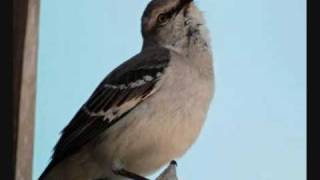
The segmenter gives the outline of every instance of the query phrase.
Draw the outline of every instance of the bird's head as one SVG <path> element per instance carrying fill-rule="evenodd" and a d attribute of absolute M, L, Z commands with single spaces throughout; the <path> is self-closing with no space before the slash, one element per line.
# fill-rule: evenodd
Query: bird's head
<path fill-rule="evenodd" d="M 194 6 L 193 0 L 152 0 L 148 5 L 143 14 L 142 19 L 142 35 L 144 39 L 144 46 L 148 46 L 150 44 L 154 44 L 162 46 L 169 46 L 180 47 L 184 46 L 188 43 L 190 43 L 190 38 L 194 38 L 193 35 L 199 35 L 201 30 L 201 26 L 205 23 L 203 23 L 202 15 L 195 5 Z"/>

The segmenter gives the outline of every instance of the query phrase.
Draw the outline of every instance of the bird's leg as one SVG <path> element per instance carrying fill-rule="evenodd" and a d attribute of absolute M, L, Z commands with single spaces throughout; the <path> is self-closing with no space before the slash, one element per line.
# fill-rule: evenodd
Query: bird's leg
<path fill-rule="evenodd" d="M 144 177 L 134 173 L 126 170 L 124 169 L 120 169 L 118 170 L 113 170 L 113 174 L 114 172 L 117 176 L 118 175 L 128 178 L 135 180 L 150 180 Z"/>
<path fill-rule="evenodd" d="M 172 160 L 168 166 L 156 179 L 157 180 L 178 180 L 176 173 L 177 162 L 174 160 Z"/>

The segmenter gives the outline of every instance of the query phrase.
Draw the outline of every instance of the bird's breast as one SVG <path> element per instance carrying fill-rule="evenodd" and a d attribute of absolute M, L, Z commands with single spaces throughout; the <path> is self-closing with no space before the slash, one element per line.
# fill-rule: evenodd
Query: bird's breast
<path fill-rule="evenodd" d="M 177 70 L 175 66 L 180 64 L 173 65 L 168 68 L 163 77 L 159 82 L 160 88 L 155 93 L 140 104 L 127 116 L 116 124 L 107 132 L 105 140 L 100 149 L 107 159 L 120 160 L 126 168 L 134 172 L 145 174 L 156 170 L 173 159 L 178 158 L 187 151 L 197 138 L 200 132 L 207 113 L 212 94 L 212 85 L 210 80 L 202 79 L 194 70 L 187 66 Z"/>

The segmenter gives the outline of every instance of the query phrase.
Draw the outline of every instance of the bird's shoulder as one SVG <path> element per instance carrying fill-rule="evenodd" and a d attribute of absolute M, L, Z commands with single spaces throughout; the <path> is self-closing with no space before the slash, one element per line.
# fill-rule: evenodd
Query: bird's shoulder
<path fill-rule="evenodd" d="M 120 76 L 124 76 L 126 72 L 127 73 L 133 71 L 151 69 L 155 69 L 153 70 L 164 68 L 169 65 L 170 57 L 171 53 L 169 49 L 161 47 L 151 47 L 149 48 L 145 48 L 139 53 L 123 63 L 116 68 L 106 77 L 105 82 L 113 82 L 119 78 Z"/>

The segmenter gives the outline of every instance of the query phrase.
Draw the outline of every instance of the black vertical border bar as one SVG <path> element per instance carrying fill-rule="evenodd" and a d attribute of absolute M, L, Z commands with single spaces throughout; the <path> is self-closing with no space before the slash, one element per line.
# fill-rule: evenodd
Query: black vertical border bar
<path fill-rule="evenodd" d="M 319 71 L 319 63 L 320 59 L 316 56 L 320 53 L 319 39 L 318 35 L 320 31 L 319 24 L 319 15 L 315 12 L 319 12 L 318 5 L 314 1 L 308 0 L 307 3 L 307 179 L 311 180 L 315 179 L 316 180 L 320 179 L 319 166 L 320 168 L 320 160 L 319 156 L 320 150 L 320 138 L 319 131 L 320 125 L 320 116 L 319 118 L 320 107 L 318 103 L 320 102 L 319 98 L 320 88 L 319 90 L 320 83 L 319 79 L 320 75 L 316 75 Z"/>
<path fill-rule="evenodd" d="M 12 32 L 13 28 L 12 23 L 12 15 L 13 5 L 11 0 L 5 0 L 1 2 L 0 10 L 1 16 L 1 36 L 1 45 L 0 76 L 0 147 L 0 179 L 10 180 L 14 178 L 14 169 L 15 165 L 14 154 L 14 140 L 13 109 L 13 100 L 12 102 L 13 94 L 13 53 Z"/>

